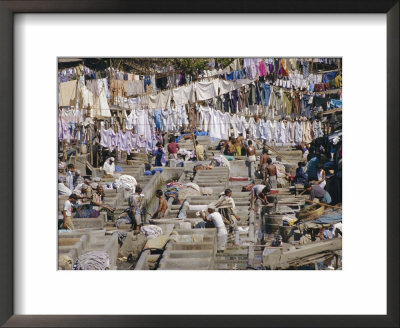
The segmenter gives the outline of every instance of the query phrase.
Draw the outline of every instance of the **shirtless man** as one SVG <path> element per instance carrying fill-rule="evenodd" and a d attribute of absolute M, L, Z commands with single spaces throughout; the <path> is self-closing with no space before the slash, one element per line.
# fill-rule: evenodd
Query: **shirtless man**
<path fill-rule="evenodd" d="M 266 180 L 266 175 L 265 173 L 267 165 L 267 161 L 269 157 L 268 156 L 268 151 L 267 149 L 263 149 L 261 158 L 260 159 L 260 167 L 262 174 L 263 172 L 263 178 L 265 182 Z"/>
<path fill-rule="evenodd" d="M 166 200 L 163 196 L 163 194 L 162 190 L 157 190 L 156 192 L 156 196 L 159 200 L 159 204 L 157 209 L 153 214 L 151 217 L 151 219 L 158 219 L 163 217 L 168 207 L 168 204 Z"/>
<path fill-rule="evenodd" d="M 232 137 L 230 137 L 228 141 L 225 144 L 224 156 L 225 155 L 234 156 L 234 151 L 235 149 L 232 141 Z"/>
<path fill-rule="evenodd" d="M 277 187 L 277 171 L 276 166 L 272 164 L 272 162 L 271 158 L 268 158 L 267 163 L 268 165 L 266 166 L 265 175 L 268 176 L 268 181 L 270 189 L 276 189 Z"/>
<path fill-rule="evenodd" d="M 254 146 L 253 147 L 252 142 L 250 139 L 248 142 L 248 146 L 246 147 L 247 159 L 248 170 L 248 174 L 251 179 L 254 179 L 255 170 L 256 154 L 256 150 Z"/>
<path fill-rule="evenodd" d="M 241 156 L 241 150 L 243 145 L 243 141 L 242 134 L 239 134 L 237 138 L 235 140 L 233 144 L 234 147 L 236 151 L 237 155 L 237 156 Z"/>

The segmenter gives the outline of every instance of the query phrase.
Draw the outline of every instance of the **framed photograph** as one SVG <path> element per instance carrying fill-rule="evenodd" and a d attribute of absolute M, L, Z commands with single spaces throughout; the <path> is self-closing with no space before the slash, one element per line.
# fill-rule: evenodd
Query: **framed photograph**
<path fill-rule="evenodd" d="M 166 325 L 185 326 L 301 326 L 306 322 L 307 326 L 398 326 L 398 183 L 399 43 L 399 1 L 370 2 L 363 6 L 356 2 L 287 2 L 214 4 L 138 3 L 95 1 L 90 4 L 67 1 L 0 1 L 0 35 L 2 126 L 1 149 L 12 157 L 4 160 L 1 172 L 2 213 L 0 246 L 2 257 L 0 323 L 5 326 L 162 326 Z"/>

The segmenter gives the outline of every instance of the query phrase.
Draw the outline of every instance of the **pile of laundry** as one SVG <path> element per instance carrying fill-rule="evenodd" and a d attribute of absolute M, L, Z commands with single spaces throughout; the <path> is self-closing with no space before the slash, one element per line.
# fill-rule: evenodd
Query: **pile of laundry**
<path fill-rule="evenodd" d="M 140 230 L 142 234 L 144 234 L 147 238 L 148 240 L 156 238 L 162 235 L 162 228 L 156 225 L 144 225 L 146 226 L 142 226 Z"/>
<path fill-rule="evenodd" d="M 152 170 L 148 170 L 144 171 L 144 175 L 148 176 L 149 175 L 154 175 L 158 172 L 161 172 L 159 173 L 163 172 L 163 168 L 159 167 L 157 167 Z"/>
<path fill-rule="evenodd" d="M 178 182 L 172 182 L 167 184 L 167 188 L 165 192 L 165 196 L 168 200 L 172 196 L 176 201 L 176 203 L 182 204 L 188 197 L 193 196 L 197 196 L 212 195 L 213 189 L 209 187 L 199 187 L 196 183 L 191 183 L 182 184 Z"/>
<path fill-rule="evenodd" d="M 216 167 L 226 167 L 230 168 L 230 164 L 228 160 L 225 156 L 221 155 L 216 155 L 212 160 L 212 165 Z"/>
<path fill-rule="evenodd" d="M 180 148 L 177 154 L 184 158 L 184 161 L 189 161 L 189 159 L 195 158 L 195 153 L 192 149 L 192 151 L 184 149 L 185 148 Z"/>
<path fill-rule="evenodd" d="M 110 265 L 110 260 L 109 256 L 106 252 L 100 251 L 93 251 L 82 254 L 78 257 L 75 262 L 73 266 L 73 270 L 104 270 L 109 269 Z"/>
<path fill-rule="evenodd" d="M 211 170 L 212 168 L 212 166 L 211 165 L 207 165 L 197 164 L 199 165 L 195 165 L 193 169 L 194 173 L 195 173 L 200 170 Z"/>
<path fill-rule="evenodd" d="M 167 200 L 171 197 L 176 201 L 178 200 L 178 196 L 181 188 L 182 188 L 182 184 L 178 183 L 180 182 L 175 182 L 168 183 L 166 187 L 167 188 L 164 194 Z"/>
<path fill-rule="evenodd" d="M 129 191 L 130 193 L 134 193 L 136 189 L 137 182 L 135 178 L 133 176 L 127 175 L 121 175 L 120 177 L 116 179 L 113 183 L 113 188 L 116 189 L 122 188 L 125 190 Z"/>
<path fill-rule="evenodd" d="M 273 165 L 275 165 L 277 170 L 277 181 L 278 187 L 286 187 L 288 183 L 287 179 L 286 178 L 286 170 L 285 165 L 279 162 L 273 162 Z"/>

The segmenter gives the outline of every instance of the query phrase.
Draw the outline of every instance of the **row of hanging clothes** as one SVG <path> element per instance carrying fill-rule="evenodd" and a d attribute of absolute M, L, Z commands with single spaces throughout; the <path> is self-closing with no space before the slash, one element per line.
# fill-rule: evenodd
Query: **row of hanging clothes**
<path fill-rule="evenodd" d="M 102 128 L 100 130 L 100 146 L 105 147 L 112 151 L 116 148 L 119 152 L 124 150 L 129 155 L 133 149 L 134 151 L 145 149 L 143 150 L 149 151 L 153 149 L 158 141 L 160 141 L 156 134 L 152 133 L 149 137 L 130 131 L 121 131 L 115 132 L 113 128 L 106 129 Z"/>
<path fill-rule="evenodd" d="M 249 117 L 247 121 L 245 116 L 238 114 L 231 114 L 213 109 L 212 107 L 199 106 L 198 110 L 200 114 L 200 119 L 199 126 L 200 130 L 208 132 L 211 137 L 224 140 L 228 140 L 230 136 L 236 137 L 241 133 L 244 137 L 248 133 L 250 138 L 264 140 L 271 142 L 287 144 L 309 143 L 315 139 L 323 136 L 322 125 L 321 121 L 316 119 L 312 122 L 304 117 L 297 120 L 269 120 L 259 119 L 258 116 Z"/>
<path fill-rule="evenodd" d="M 59 110 L 58 119 L 58 138 L 60 142 L 73 143 L 71 142 L 85 143 L 89 142 L 95 136 L 94 129 L 95 124 L 93 119 L 89 117 L 85 117 L 84 111 L 72 108 L 63 108 Z"/>

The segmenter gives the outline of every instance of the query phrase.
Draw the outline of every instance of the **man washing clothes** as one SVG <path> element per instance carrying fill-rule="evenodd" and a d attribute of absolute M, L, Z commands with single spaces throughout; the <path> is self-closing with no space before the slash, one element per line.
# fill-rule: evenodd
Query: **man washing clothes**
<path fill-rule="evenodd" d="M 315 184 L 311 185 L 308 183 L 306 183 L 303 188 L 310 192 L 310 199 L 311 201 L 315 199 L 313 198 L 317 198 L 323 203 L 330 204 L 332 200 L 330 194 L 325 190 L 318 184 Z"/>
<path fill-rule="evenodd" d="M 209 204 L 217 209 L 224 219 L 224 223 L 229 226 L 229 233 L 232 234 L 237 228 L 237 221 L 241 220 L 238 215 L 235 207 L 235 203 L 232 197 L 232 189 L 226 189 L 224 193 L 221 193 L 219 199 L 214 203 Z"/>
<path fill-rule="evenodd" d="M 263 184 L 258 184 L 260 185 L 256 185 L 252 188 L 251 195 L 251 205 L 250 209 L 251 211 L 254 207 L 254 202 L 258 200 L 262 200 L 260 201 L 265 205 L 267 205 L 268 204 L 267 195 L 270 190 L 269 186 L 267 186 Z"/>
<path fill-rule="evenodd" d="M 204 211 L 199 212 L 201 217 L 202 217 L 204 221 L 211 221 L 216 229 L 217 229 L 217 253 L 223 253 L 225 249 L 227 241 L 227 236 L 228 234 L 222 218 L 221 214 L 215 211 L 215 207 L 211 205 L 209 205 L 207 209 L 208 213 L 207 217 Z"/>

